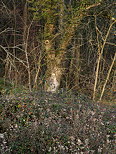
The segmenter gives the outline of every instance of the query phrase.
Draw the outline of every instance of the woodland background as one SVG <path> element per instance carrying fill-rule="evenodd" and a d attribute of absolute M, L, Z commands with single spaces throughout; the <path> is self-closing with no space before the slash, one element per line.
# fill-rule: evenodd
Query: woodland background
<path fill-rule="evenodd" d="M 116 4 L 114 0 L 81 0 L 12 0 L 1 0 L 0 5 L 0 89 L 1 93 L 12 93 L 16 88 L 17 92 L 20 89 L 29 88 L 29 90 L 39 90 L 43 89 L 46 81 L 46 72 L 48 68 L 47 61 L 47 57 L 45 41 L 48 40 L 52 40 L 55 54 L 60 50 L 58 44 L 61 40 L 65 39 L 62 34 L 64 34 L 67 28 L 69 34 L 67 35 L 70 39 L 66 47 L 66 51 L 63 57 L 62 62 L 63 60 L 62 66 L 63 70 L 62 77 L 60 81 L 60 88 L 65 89 L 69 91 L 72 90 L 77 91 L 86 95 L 94 99 L 107 99 L 111 101 L 115 92 L 116 77 L 115 62 L 116 57 L 115 48 L 115 41 L 116 33 L 115 28 L 116 24 L 115 5 Z M 54 24 L 54 31 L 49 34 L 45 32 L 47 23 Z M 73 28 L 73 33 L 68 28 L 72 26 Z"/>
<path fill-rule="evenodd" d="M 1 0 L 0 3 L 0 153 L 5 154 L 58 154 L 81 154 L 95 153 L 103 154 L 110 153 L 115 154 L 116 128 L 115 104 L 116 82 L 116 72 L 115 68 L 116 64 L 115 40 L 116 34 L 115 27 L 116 25 L 115 0 Z"/>

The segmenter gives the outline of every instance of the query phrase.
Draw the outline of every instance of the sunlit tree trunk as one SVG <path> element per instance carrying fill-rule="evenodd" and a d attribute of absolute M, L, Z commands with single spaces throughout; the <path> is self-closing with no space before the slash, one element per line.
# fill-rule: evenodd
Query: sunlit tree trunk
<path fill-rule="evenodd" d="M 46 79 L 45 86 L 45 90 L 49 92 L 54 92 L 58 89 L 60 82 L 59 84 L 60 80 L 61 79 L 59 79 L 61 75 L 61 70 L 58 64 L 58 59 L 57 61 L 56 53 L 52 39 L 53 39 L 54 28 L 54 24 L 49 24 L 49 23 L 45 25 L 45 35 L 47 35 L 47 33 L 50 34 L 50 35 L 46 41 L 45 39 L 44 45 L 45 43 L 46 54 L 47 64 Z"/>
<path fill-rule="evenodd" d="M 69 36 L 73 33 L 74 29 L 72 26 L 65 35 L 63 39 L 63 41 L 62 39 L 59 45 L 59 49 L 55 50 L 54 45 L 52 41 L 53 37 L 52 39 L 45 40 L 45 44 L 46 54 L 47 64 L 46 79 L 45 86 L 45 90 L 49 92 L 56 92 L 58 89 L 60 85 L 61 78 L 64 71 L 64 69 L 62 65 L 62 63 L 64 60 L 65 55 L 67 46 L 68 46 L 70 39 L 71 41 L 71 36 Z M 47 26 L 47 32 L 48 30 L 51 34 L 52 36 L 54 29 L 54 25 L 50 24 L 48 25 Z"/>

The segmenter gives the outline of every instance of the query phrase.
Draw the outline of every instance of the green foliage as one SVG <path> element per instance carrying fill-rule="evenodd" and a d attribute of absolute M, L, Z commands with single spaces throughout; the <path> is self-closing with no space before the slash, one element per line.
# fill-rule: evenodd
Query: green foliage
<path fill-rule="evenodd" d="M 85 10 L 87 6 L 88 6 L 95 3 L 100 2 L 100 0 L 93 0 L 95 1 L 87 0 L 83 0 L 78 2 L 74 0 L 74 1 L 70 2 L 72 3 L 70 4 L 67 2 L 65 2 L 65 7 L 61 0 L 43 0 L 39 1 L 35 0 L 28 0 L 29 7 L 28 8 L 29 10 L 32 14 L 35 20 L 44 19 L 49 21 L 47 22 L 54 23 L 57 19 L 58 21 L 59 16 L 61 15 L 60 13 L 60 9 L 63 7 L 65 14 L 64 14 L 66 17 L 67 18 L 63 17 L 63 18 L 67 19 L 66 18 L 70 20 L 72 18 L 72 14 L 74 16 L 78 15 L 80 10 Z"/>
<path fill-rule="evenodd" d="M 35 20 L 40 19 L 46 19 L 44 20 L 50 19 L 50 22 L 54 22 L 54 21 L 59 14 L 58 12 L 59 2 L 61 0 L 55 1 L 57 0 L 45 0 L 47 1 L 43 0 L 39 1 L 34 0 L 30 0 L 28 1 L 29 7 L 27 8 L 31 11 L 29 12 L 32 12 L 33 17 Z"/>
<path fill-rule="evenodd" d="M 12 154 L 23 154 L 28 153 L 26 154 L 37 153 L 70 153 L 75 152 L 80 153 L 82 152 L 91 153 L 91 151 L 97 154 L 100 148 L 103 154 L 105 147 L 105 152 L 112 153 L 114 152 L 115 138 L 115 131 L 116 129 L 114 125 L 115 116 L 114 115 L 114 108 L 109 106 L 101 106 L 100 104 L 96 104 L 87 100 L 83 100 L 82 98 L 72 95 L 64 94 L 60 95 L 53 95 L 49 93 L 44 93 L 34 92 L 36 93 L 20 94 L 14 97 L 0 98 L 1 110 L 0 108 L 1 115 L 1 119 L 0 124 L 1 128 L 0 133 L 6 133 L 5 138 L 6 139 L 8 148 L 10 149 Z M 107 145 L 106 139 L 109 143 Z"/>

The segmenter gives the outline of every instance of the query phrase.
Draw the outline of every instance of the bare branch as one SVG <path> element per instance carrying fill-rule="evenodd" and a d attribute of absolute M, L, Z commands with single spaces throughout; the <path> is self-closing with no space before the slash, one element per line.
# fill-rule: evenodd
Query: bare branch
<path fill-rule="evenodd" d="M 0 46 L 6 53 L 10 55 L 16 59 L 20 62 L 27 68 L 27 67 L 23 61 L 23 60 L 20 59 L 15 56 L 9 52 L 6 48 L 7 47 L 4 47 L 0 45 Z"/>
<path fill-rule="evenodd" d="M 87 7 L 86 10 L 88 10 L 92 8 L 100 5 L 102 3 L 95 3 L 97 4 L 93 4 Z"/>

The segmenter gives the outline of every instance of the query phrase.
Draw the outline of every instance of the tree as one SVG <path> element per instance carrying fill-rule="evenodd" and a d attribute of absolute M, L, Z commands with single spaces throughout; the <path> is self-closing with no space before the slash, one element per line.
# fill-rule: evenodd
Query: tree
<path fill-rule="evenodd" d="M 55 92 L 59 89 L 61 79 L 64 71 L 63 64 L 62 64 L 65 60 L 65 54 L 67 54 L 67 47 L 68 47 L 75 32 L 84 16 L 87 15 L 87 11 L 91 8 L 96 7 L 101 4 L 98 0 L 93 3 L 90 3 L 92 2 L 88 0 L 78 1 L 71 1 L 57 0 L 59 1 L 53 0 L 46 0 L 40 1 L 33 1 L 33 5 L 37 6 L 36 7 L 36 10 L 33 12 L 36 13 L 36 17 L 37 17 L 37 7 L 39 10 L 40 4 L 40 2 L 42 7 L 43 7 L 41 11 L 43 12 L 42 14 L 44 22 L 45 22 L 44 29 L 44 45 L 46 50 L 47 68 L 46 75 L 45 90 L 51 92 Z"/>
<path fill-rule="evenodd" d="M 107 0 L 93 0 L 95 1 L 87 0 L 24 0 L 19 2 L 18 0 L 12 0 L 8 1 L 4 0 L 0 3 L 0 7 L 2 11 L 1 27 L 0 39 L 2 40 L 0 46 L 0 57 L 2 54 L 2 58 L 0 59 L 4 64 L 5 79 L 10 80 L 15 86 L 22 85 L 28 86 L 31 92 L 31 88 L 38 88 L 44 85 L 44 90 L 51 92 L 55 92 L 61 87 L 65 87 L 68 89 L 75 89 L 88 94 L 88 93 L 95 98 L 98 93 L 104 93 L 103 87 L 107 88 L 108 86 L 113 87 L 111 84 L 114 72 L 114 68 L 113 66 L 110 72 L 110 76 L 108 76 L 106 81 L 107 85 L 103 86 L 105 82 L 104 80 L 108 72 L 108 68 L 111 66 L 114 55 L 114 33 L 113 35 L 114 27 L 114 23 L 111 29 L 106 42 L 104 42 L 104 38 L 108 31 L 108 29 L 112 23 L 113 11 L 114 1 Z M 98 63 L 98 55 L 102 47 L 102 53 L 100 57 L 100 61 Z M 112 47 L 112 52 L 107 52 L 111 49 Z M 99 63 L 99 67 L 95 65 Z"/>

